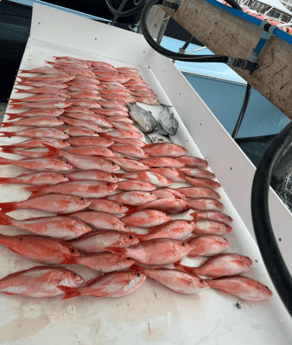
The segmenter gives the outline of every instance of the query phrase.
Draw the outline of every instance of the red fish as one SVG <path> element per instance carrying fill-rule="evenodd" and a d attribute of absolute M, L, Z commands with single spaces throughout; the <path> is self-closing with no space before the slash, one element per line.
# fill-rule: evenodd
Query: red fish
<path fill-rule="evenodd" d="M 188 197 L 195 199 L 204 198 L 215 199 L 219 199 L 221 198 L 219 194 L 213 190 L 209 188 L 205 187 L 183 187 L 177 189 Z"/>
<path fill-rule="evenodd" d="M 13 226 L 33 234 L 51 237 L 67 240 L 74 239 L 78 237 L 87 233 L 92 232 L 92 228 L 87 225 L 81 221 L 67 217 L 57 216 L 59 217 L 48 217 L 34 218 L 23 220 L 16 220 L 0 212 L 0 224 L 3 225 Z"/>
<path fill-rule="evenodd" d="M 113 109 L 117 109 L 122 110 L 122 111 L 127 113 L 128 115 L 128 108 L 123 105 L 122 105 L 118 102 L 116 102 L 112 100 L 101 100 L 97 103 L 103 107 L 101 108 Z M 118 115 L 117 113 L 116 115 Z M 96 110 L 95 111 L 96 113 Z"/>
<path fill-rule="evenodd" d="M 114 119 L 110 118 L 109 119 L 111 122 L 114 128 L 119 129 L 123 129 L 133 131 L 140 132 L 140 130 L 136 127 L 128 123 L 121 122 L 117 121 L 119 122 L 116 122 L 112 120 Z M 148 158 L 148 155 L 147 156 Z"/>
<path fill-rule="evenodd" d="M 74 79 L 75 76 L 71 75 L 69 76 L 59 75 L 61 76 L 42 75 L 43 76 L 25 77 L 21 77 L 17 76 L 21 81 L 38 82 L 38 81 L 48 83 L 66 83 Z"/>
<path fill-rule="evenodd" d="M 93 82 L 91 79 L 91 83 L 92 87 L 90 86 L 80 84 L 78 85 L 69 86 L 66 90 L 66 91 L 71 92 L 88 92 L 96 94 L 99 94 L 98 90 L 100 89 L 96 84 L 95 86 Z"/>
<path fill-rule="evenodd" d="M 160 105 L 160 102 L 156 99 L 150 96 L 148 97 L 135 97 L 135 101 L 138 102 L 150 105 L 156 106 Z"/>
<path fill-rule="evenodd" d="M 51 83 L 53 82 L 48 83 L 48 81 L 22 81 L 20 82 L 16 81 L 15 83 L 18 85 L 22 85 L 29 86 L 37 88 L 37 87 L 42 88 L 44 87 L 49 88 L 53 90 L 59 90 L 68 88 L 69 87 L 65 84 L 61 83 Z"/>
<path fill-rule="evenodd" d="M 67 294 L 61 299 L 66 299 L 78 296 L 89 295 L 95 297 L 122 297 L 127 295 L 131 293 L 140 287 L 144 283 L 146 276 L 138 272 L 124 271 L 120 272 L 113 272 L 101 277 L 95 278 L 87 282 L 85 286 L 81 288 L 73 288 L 60 286 L 59 288 Z"/>
<path fill-rule="evenodd" d="M 164 212 L 168 214 L 177 214 L 188 211 L 190 208 L 189 204 L 184 200 L 182 199 L 168 198 L 170 199 L 160 199 L 148 202 L 145 203 L 126 212 L 126 215 L 132 214 L 132 213 L 148 209 L 156 210 Z"/>
<path fill-rule="evenodd" d="M 199 293 L 206 290 L 210 288 L 209 284 L 205 281 L 200 278 L 196 277 L 176 269 L 169 269 L 161 267 L 149 268 L 138 266 L 132 266 L 132 269 L 136 269 L 139 272 L 143 273 L 148 277 L 154 280 L 160 284 L 178 293 L 189 294 L 194 294 Z"/>
<path fill-rule="evenodd" d="M 38 148 L 25 150 L 16 148 L 9 148 L 3 147 L 2 150 L 2 152 L 8 153 L 12 153 L 24 156 L 24 157 L 33 158 L 44 158 L 54 156 L 55 154 L 54 150 L 50 149 L 49 150 L 44 148 Z"/>
<path fill-rule="evenodd" d="M 109 182 L 89 180 L 82 181 L 74 181 L 64 182 L 60 184 L 52 186 L 46 186 L 26 187 L 22 188 L 33 193 L 30 198 L 34 198 L 38 196 L 49 194 L 58 194 L 73 195 L 82 197 L 87 198 L 100 198 L 106 196 L 110 194 L 117 189 L 117 184 Z"/>
<path fill-rule="evenodd" d="M 141 147 L 129 144 L 115 144 L 111 146 L 111 150 L 112 150 L 119 153 L 124 155 L 125 156 L 132 158 L 140 159 L 147 158 L 148 156 Z"/>
<path fill-rule="evenodd" d="M 91 101 L 97 101 L 101 99 L 99 93 L 83 92 L 79 91 L 81 92 L 69 92 L 70 97 L 67 98 L 76 99 L 83 99 Z"/>
<path fill-rule="evenodd" d="M 32 117 L 45 116 L 56 117 L 64 113 L 64 110 L 62 109 L 32 109 L 27 111 L 19 113 L 6 113 L 4 114 L 8 115 L 10 120 L 21 117 Z"/>
<path fill-rule="evenodd" d="M 91 88 L 96 90 L 100 89 L 99 88 L 95 82 L 91 81 L 89 83 L 89 81 L 87 82 L 83 80 L 77 80 L 79 79 L 75 80 L 77 81 L 73 80 L 67 83 L 68 87 L 73 87 L 80 88 L 84 87 Z"/>
<path fill-rule="evenodd" d="M 232 231 L 232 227 L 224 223 L 219 222 L 211 220 L 198 220 L 195 222 L 196 226 L 194 232 L 200 234 L 209 234 L 220 235 L 224 235 Z"/>
<path fill-rule="evenodd" d="M 90 202 L 82 198 L 75 196 L 52 194 L 50 195 L 42 196 L 34 199 L 21 201 L 19 202 L 14 202 L 0 203 L 0 206 L 3 212 L 9 212 L 18 209 L 24 209 L 26 208 L 40 210 L 58 214 L 63 214 L 75 212 L 82 210 L 89 206 Z"/>
<path fill-rule="evenodd" d="M 189 220 L 181 219 L 177 219 L 175 220 L 171 220 L 158 226 L 151 228 L 146 235 L 139 235 L 138 237 L 141 241 L 145 241 L 150 240 L 157 238 L 170 238 L 178 240 L 183 240 L 187 238 L 194 231 L 196 227 L 195 222 Z"/>
<path fill-rule="evenodd" d="M 238 275 L 249 271 L 252 265 L 252 260 L 247 257 L 242 255 L 236 254 L 226 253 L 228 254 L 221 254 L 208 259 L 202 262 L 199 267 L 190 267 L 175 263 L 175 267 L 181 270 L 197 276 L 204 276 L 212 278 L 216 278 L 225 276 L 229 276 Z"/>
<path fill-rule="evenodd" d="M 108 172 L 114 172 L 118 170 L 120 170 L 120 166 L 115 163 L 104 158 L 98 157 L 85 156 L 83 155 L 72 154 L 63 150 L 59 150 L 59 155 L 67 160 L 73 166 L 79 169 L 84 170 L 89 170 L 93 169 L 100 170 Z"/>
<path fill-rule="evenodd" d="M 70 146 L 70 144 L 63 141 L 59 139 L 50 138 L 47 138 L 43 139 L 28 139 L 24 141 L 10 145 L 1 146 L 4 148 L 28 148 L 26 149 L 33 148 L 39 148 L 46 147 L 42 144 L 50 145 L 49 146 L 57 148 L 65 148 Z"/>
<path fill-rule="evenodd" d="M 191 209 L 199 211 L 218 211 L 220 212 L 224 210 L 224 205 L 220 202 L 217 200 L 204 198 L 192 199 L 186 198 L 188 199 L 186 199 L 189 204 L 191 208 Z"/>
<path fill-rule="evenodd" d="M 61 174 L 56 172 L 41 172 L 37 173 L 27 174 L 22 174 L 16 177 L 6 178 L 0 178 L 0 184 L 10 183 L 23 184 L 27 184 L 39 186 L 52 185 L 58 184 L 64 182 L 69 181 L 69 179 Z"/>
<path fill-rule="evenodd" d="M 215 190 L 220 188 L 222 186 L 217 182 L 209 179 L 203 178 L 195 178 L 186 176 L 185 179 L 193 185 L 199 187 L 207 187 Z"/>
<path fill-rule="evenodd" d="M 135 171 L 148 170 L 149 168 L 147 165 L 141 162 L 131 159 L 127 158 L 113 157 L 109 157 L 110 160 L 115 162 L 118 165 L 124 170 L 129 171 Z"/>
<path fill-rule="evenodd" d="M 112 157 L 116 157 L 116 154 L 114 153 L 109 149 L 101 146 L 93 145 L 89 146 L 88 144 L 88 146 L 84 146 L 72 147 L 69 148 L 65 151 L 74 154 L 90 156 L 94 155 L 103 156 L 110 158 Z"/>
<path fill-rule="evenodd" d="M 107 199 L 122 204 L 136 206 L 142 205 L 149 202 L 157 199 L 157 197 L 152 193 L 150 192 L 130 191 L 128 192 L 122 192 L 112 195 L 108 196 Z"/>
<path fill-rule="evenodd" d="M 234 295 L 240 298 L 249 302 L 260 301 L 271 298 L 273 294 L 271 290 L 266 286 L 255 280 L 254 279 L 242 276 L 235 276 L 231 277 L 226 277 L 208 280 L 207 281 L 211 288 L 216 289 L 225 293 Z"/>
<path fill-rule="evenodd" d="M 112 252 L 118 255 L 120 259 L 127 258 L 131 258 L 140 263 L 146 265 L 163 265 L 170 264 L 176 262 L 180 260 L 188 254 L 191 250 L 191 246 L 185 242 L 171 239 L 161 238 L 142 242 L 125 248 L 118 248 L 108 247 L 107 249 Z"/>
<path fill-rule="evenodd" d="M 181 199 L 185 199 L 186 197 L 185 195 L 176 189 L 170 188 L 161 188 L 159 189 L 158 189 L 153 192 L 159 199 L 170 198 Z"/>
<path fill-rule="evenodd" d="M 187 154 L 189 152 L 184 148 L 176 144 L 170 143 L 152 143 L 154 144 L 149 144 L 145 146 L 145 152 L 150 156 L 156 157 L 161 156 L 163 156 L 175 158 L 183 156 Z"/>
<path fill-rule="evenodd" d="M 184 166 L 184 164 L 179 161 L 178 162 L 178 158 L 160 157 L 156 157 L 154 158 L 147 158 L 143 160 L 143 162 L 151 167 L 156 167 L 161 168 L 166 167 L 179 168 Z"/>
<path fill-rule="evenodd" d="M 118 187 L 117 189 L 128 191 L 141 191 L 148 192 L 156 190 L 156 188 L 154 185 L 144 181 L 126 180 L 122 181 L 117 183 Z"/>
<path fill-rule="evenodd" d="M 190 257 L 203 256 L 212 256 L 217 255 L 223 252 L 228 249 L 229 245 L 229 244 L 228 240 L 221 236 L 215 235 L 196 235 L 187 240 L 187 242 L 193 247 L 192 251 L 188 253 L 189 258 Z"/>
<path fill-rule="evenodd" d="M 43 102 L 39 102 L 35 103 L 27 102 L 22 101 L 15 104 L 9 104 L 9 106 L 13 109 L 26 108 L 37 108 L 42 109 L 61 108 L 61 109 L 65 108 L 70 107 L 71 103 L 67 102 L 58 101 L 56 100 L 52 100 L 54 101 Z"/>
<path fill-rule="evenodd" d="M 229 216 L 221 212 L 211 211 L 200 211 L 202 212 L 197 211 L 199 212 L 195 212 L 188 214 L 193 217 L 194 221 L 199 220 L 208 219 L 217 221 L 229 224 L 233 222 L 233 219 Z"/>
<path fill-rule="evenodd" d="M 101 116 L 89 114 L 83 114 L 75 112 L 69 112 L 65 111 L 63 115 L 67 117 L 75 119 L 79 119 L 82 118 L 82 120 L 90 121 L 91 122 L 98 126 L 106 128 L 112 128 L 113 126 L 112 124 L 103 117 Z"/>
<path fill-rule="evenodd" d="M 123 122 L 132 124 L 135 122 L 128 117 L 126 116 L 117 115 L 119 116 L 112 116 L 108 119 L 111 121 L 119 122 Z"/>
<path fill-rule="evenodd" d="M 135 131 L 126 130 L 122 129 L 117 129 L 109 131 L 107 133 L 103 133 L 102 136 L 108 137 L 112 139 L 119 138 L 137 139 L 141 139 L 143 138 L 143 134 L 139 132 Z"/>
<path fill-rule="evenodd" d="M 2 135 L 3 133 L 2 137 L 7 137 L 20 136 L 24 137 L 41 138 L 46 138 L 61 139 L 61 140 L 70 138 L 69 137 L 69 136 L 65 134 L 61 131 L 57 129 L 53 128 L 27 128 L 29 129 L 24 129 L 19 131 L 9 132 L 0 132 Z"/>
<path fill-rule="evenodd" d="M 172 167 L 166 167 L 162 168 L 152 168 L 148 171 L 162 175 L 174 182 L 186 182 L 186 179 L 184 175 L 179 170 Z"/>
<path fill-rule="evenodd" d="M 56 127 L 64 124 L 65 123 L 61 120 L 54 117 L 40 116 L 39 117 L 35 117 L 31 118 L 23 119 L 11 122 L 2 122 L 2 128 L 8 127 L 19 126 L 41 127 Z"/>
<path fill-rule="evenodd" d="M 75 99 L 70 99 L 70 105 L 75 106 L 87 108 L 101 108 L 101 106 L 97 103 L 93 101 L 86 100 L 80 99 L 81 100 Z"/>
<path fill-rule="evenodd" d="M 109 273 L 114 271 L 118 271 L 130 268 L 135 262 L 134 260 L 126 258 L 122 259 L 118 259 L 118 258 L 115 254 L 108 252 L 101 252 L 99 253 L 95 253 L 85 254 L 79 257 L 73 257 L 67 260 L 65 264 L 79 264 L 100 272 L 103 274 L 105 273 Z"/>
<path fill-rule="evenodd" d="M 79 120 L 71 118 L 69 118 L 65 116 L 59 116 L 59 119 L 63 121 L 65 123 L 72 126 L 79 127 L 83 127 L 89 129 L 98 133 L 102 133 L 103 131 L 103 129 L 95 124 L 89 121 L 83 120 Z"/>
<path fill-rule="evenodd" d="M 84 146 L 99 145 L 104 147 L 108 147 L 112 145 L 114 142 L 114 141 L 108 138 L 96 137 L 91 138 L 89 137 L 82 137 L 78 138 L 71 138 L 65 141 L 70 145 L 75 147 L 78 146 Z"/>
<path fill-rule="evenodd" d="M 115 202 L 109 200 L 95 199 L 88 199 L 91 203 L 87 209 L 89 210 L 107 213 L 114 214 L 121 214 L 125 213 L 128 209 L 128 208 L 122 205 Z"/>
<path fill-rule="evenodd" d="M 44 158 L 28 159 L 24 159 L 16 161 L 3 158 L 0 157 L 0 165 L 12 165 L 21 167 L 26 169 L 38 171 L 48 171 L 63 172 L 68 171 L 73 169 L 71 165 L 58 158 Z"/>
<path fill-rule="evenodd" d="M 186 175 L 193 177 L 200 178 L 202 178 L 211 179 L 211 180 L 215 178 L 215 175 L 207 170 L 194 168 L 180 168 L 180 171 Z"/>
<path fill-rule="evenodd" d="M 67 259 L 77 256 L 81 255 L 79 251 L 65 241 L 49 237 L 34 235 L 26 235 L 6 236 L 0 233 L 0 244 L 5 246 L 12 251 L 22 256 L 40 263 L 53 264 L 60 264 Z"/>
<path fill-rule="evenodd" d="M 118 138 L 117 137 L 113 138 L 114 140 L 114 142 L 122 144 L 129 144 L 134 145 L 140 147 L 144 147 L 145 145 L 145 144 L 142 140 L 130 138 Z"/>
<path fill-rule="evenodd" d="M 48 88 L 42 87 L 44 88 L 37 88 L 23 89 L 15 88 L 16 92 L 21 93 L 40 94 L 53 95 L 57 95 L 61 97 L 70 98 L 70 96 L 66 93 L 62 91 L 57 89 Z"/>
<path fill-rule="evenodd" d="M 172 181 L 169 179 L 159 174 L 154 173 L 147 171 L 136 171 L 134 172 L 121 174 L 121 177 L 127 179 L 139 180 L 151 183 L 157 187 L 167 187 L 171 185 Z"/>
<path fill-rule="evenodd" d="M 160 225 L 171 220 L 171 217 L 169 216 L 165 213 L 160 211 L 154 210 L 145 210 L 143 211 L 137 212 L 125 217 L 121 218 L 122 221 L 129 226 L 150 228 L 155 226 Z"/>
<path fill-rule="evenodd" d="M 84 212 L 80 212 L 72 213 L 70 216 L 74 218 L 77 218 L 94 227 L 98 229 L 117 230 L 126 232 L 130 232 L 130 230 L 126 224 L 122 221 L 116 217 L 110 214 L 101 212 L 91 211 L 82 211 Z"/>
<path fill-rule="evenodd" d="M 120 179 L 115 175 L 111 173 L 106 172 L 97 170 L 82 170 L 80 171 L 74 171 L 67 174 L 66 175 L 67 178 L 71 180 L 96 180 L 114 183 L 117 183 Z"/>
<path fill-rule="evenodd" d="M 208 167 L 208 162 L 203 159 L 197 157 L 189 156 L 186 156 L 178 158 L 179 161 L 184 164 L 184 166 L 188 167 L 192 167 L 202 169 L 204 169 Z"/>
<path fill-rule="evenodd" d="M 120 116 L 126 117 L 130 116 L 129 115 L 128 111 L 123 110 L 114 108 L 104 108 L 100 109 L 96 109 L 93 111 L 97 114 L 103 115 L 111 118 L 112 117 L 117 116 L 122 117 Z"/>
<path fill-rule="evenodd" d="M 78 127 L 67 125 L 65 125 L 57 128 L 62 131 L 63 131 L 63 133 L 71 137 L 82 137 L 86 136 L 91 137 L 98 136 L 98 135 L 95 131 L 80 127 Z"/>
<path fill-rule="evenodd" d="M 16 99 L 14 98 L 8 98 L 9 101 L 10 99 L 10 103 L 27 102 L 43 102 L 58 101 L 62 102 L 66 100 L 66 98 L 70 98 L 70 96 L 68 97 L 60 97 L 59 95 L 55 94 L 56 95 L 48 94 L 40 94 L 38 95 L 21 98 Z"/>
<path fill-rule="evenodd" d="M 8 295 L 20 295 L 38 298 L 46 298 L 64 294 L 57 286 L 64 286 L 74 288 L 79 287 L 83 282 L 83 278 L 76 273 L 65 268 L 48 266 L 39 266 L 29 269 L 13 273 L 5 277 L 0 280 L 0 291 Z"/>
<path fill-rule="evenodd" d="M 138 237 L 134 234 L 130 234 L 123 231 L 109 230 L 102 230 L 96 231 L 91 232 L 69 242 L 77 249 L 85 253 L 95 253 L 104 252 L 106 247 L 127 247 L 139 243 Z"/>
<path fill-rule="evenodd" d="M 65 111 L 70 112 L 75 112 L 83 114 L 89 114 L 94 115 L 94 110 L 95 110 L 97 109 L 91 110 L 83 107 L 75 106 L 71 106 L 65 109 L 67 110 Z"/>

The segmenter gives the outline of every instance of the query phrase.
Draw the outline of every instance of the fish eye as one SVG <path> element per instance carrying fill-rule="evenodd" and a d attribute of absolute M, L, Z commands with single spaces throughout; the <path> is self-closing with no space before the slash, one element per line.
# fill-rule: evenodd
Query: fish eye
<path fill-rule="evenodd" d="M 114 174 L 113 176 L 112 174 L 112 178 L 115 178 Z"/>
<path fill-rule="evenodd" d="M 203 283 L 203 280 L 201 278 L 200 282 Z"/>
<path fill-rule="evenodd" d="M 71 249 L 71 252 L 74 253 L 75 251 L 75 249 Z"/>
<path fill-rule="evenodd" d="M 190 221 L 188 221 L 188 224 L 190 224 Z"/>
<path fill-rule="evenodd" d="M 122 204 L 120 204 L 119 207 L 122 207 Z"/>
<path fill-rule="evenodd" d="M 77 277 L 78 276 L 77 273 L 74 273 L 74 276 Z"/>
<path fill-rule="evenodd" d="M 113 163 L 112 161 L 112 165 L 115 165 L 114 161 Z"/>
<path fill-rule="evenodd" d="M 110 185 L 110 182 L 108 182 L 107 185 Z"/>
<path fill-rule="evenodd" d="M 81 200 L 84 200 L 84 198 L 81 198 Z"/>
<path fill-rule="evenodd" d="M 182 246 L 185 246 L 185 244 L 186 243 L 182 242 Z"/>
<path fill-rule="evenodd" d="M 125 223 L 125 227 L 127 227 L 127 225 Z"/>
<path fill-rule="evenodd" d="M 137 276 L 140 277 L 140 273 L 137 273 Z"/>
<path fill-rule="evenodd" d="M 129 235 L 129 238 L 132 239 L 134 237 L 131 235 Z"/>

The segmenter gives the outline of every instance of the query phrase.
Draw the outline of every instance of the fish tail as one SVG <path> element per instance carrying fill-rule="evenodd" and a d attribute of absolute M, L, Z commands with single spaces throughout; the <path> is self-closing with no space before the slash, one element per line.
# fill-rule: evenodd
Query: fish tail
<path fill-rule="evenodd" d="M 135 232 L 135 238 L 136 236 L 139 240 L 140 242 L 142 240 L 143 241 L 145 235 L 141 234 L 136 234 Z"/>
<path fill-rule="evenodd" d="M 78 288 L 70 287 L 59 285 L 56 287 L 58 288 L 65 293 L 65 296 L 61 299 L 63 300 L 75 297 L 81 295 L 80 291 L 78 291 Z"/>
<path fill-rule="evenodd" d="M 46 192 L 43 188 L 45 187 L 43 186 L 34 186 L 30 187 L 23 187 L 23 189 L 28 191 L 32 193 L 27 200 L 29 200 L 34 199 L 38 197 L 46 194 Z"/>
<path fill-rule="evenodd" d="M 2 127 L 2 128 L 15 126 L 18 125 L 13 122 L 1 122 L 0 124 Z"/>
<path fill-rule="evenodd" d="M 2 212 L 5 213 L 12 211 L 17 209 L 17 203 L 15 202 L 7 202 L 5 203 L 0 203 L 0 207 Z"/>
<path fill-rule="evenodd" d="M 13 132 L 0 132 L 2 135 L 3 133 L 2 137 L 8 137 L 17 136 L 17 133 Z"/>
<path fill-rule="evenodd" d="M 55 157 L 60 155 L 60 149 L 54 147 L 50 145 L 43 143 L 42 145 L 48 149 L 47 155 L 46 153 L 45 156 L 42 157 L 50 157 L 55 156 Z"/>
<path fill-rule="evenodd" d="M 13 225 L 13 223 L 12 218 L 1 212 L 0 213 L 0 224 L 3 225 L 9 225 L 9 226 Z"/>
<path fill-rule="evenodd" d="M 125 212 L 124 212 L 126 216 L 131 215 L 133 213 L 134 213 L 140 209 L 136 206 L 128 205 L 127 206 L 128 210 Z"/>
<path fill-rule="evenodd" d="M 15 148 L 7 147 L 2 147 L 1 150 L 2 152 L 7 153 L 15 153 Z"/>
<path fill-rule="evenodd" d="M 22 100 L 22 99 L 8 98 L 7 100 L 14 102 L 21 102 Z"/>
<path fill-rule="evenodd" d="M 110 247 L 108 247 L 104 248 L 108 251 L 112 252 L 112 253 L 116 254 L 115 260 L 120 259 L 124 259 L 128 257 L 127 254 L 127 248 Z"/>
<path fill-rule="evenodd" d="M 194 222 L 198 220 L 199 216 L 198 218 L 197 212 L 192 212 L 194 213 L 191 213 L 188 215 L 193 217 L 193 220 Z"/>
<path fill-rule="evenodd" d="M 77 258 L 71 257 L 69 258 L 67 258 L 60 263 L 60 264 L 64 265 L 69 264 L 74 264 L 78 263 L 76 259 Z"/>
<path fill-rule="evenodd" d="M 174 262 L 174 267 L 179 270 L 190 274 L 195 275 L 196 269 L 195 267 L 191 267 L 183 265 L 180 264 L 180 261 L 179 261 L 175 263 Z"/>
<path fill-rule="evenodd" d="M 22 103 L 18 103 L 16 104 L 10 104 L 8 105 L 14 109 L 17 109 L 25 106 L 29 107 L 28 103 L 27 105 L 23 105 Z"/>
<path fill-rule="evenodd" d="M 17 114 L 5 113 L 5 115 L 8 115 L 10 121 L 11 120 L 12 120 L 16 118 L 20 117 L 19 114 Z"/>

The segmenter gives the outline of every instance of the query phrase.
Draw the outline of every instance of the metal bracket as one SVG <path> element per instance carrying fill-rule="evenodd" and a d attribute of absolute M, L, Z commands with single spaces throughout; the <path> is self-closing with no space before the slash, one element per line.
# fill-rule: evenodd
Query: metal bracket
<path fill-rule="evenodd" d="M 170 1 L 163 0 L 162 3 L 162 5 L 170 8 L 175 10 L 175 12 L 176 12 L 180 5 L 181 1 L 182 0 L 173 0 L 173 2 L 168 2 Z"/>
<path fill-rule="evenodd" d="M 266 20 L 264 20 L 261 24 L 262 31 L 261 36 L 254 50 L 247 60 L 256 64 L 259 58 L 259 55 L 262 50 L 264 46 L 272 35 L 275 28 L 278 26 L 272 25 Z M 253 74 L 254 71 L 250 71 L 250 75 Z"/>

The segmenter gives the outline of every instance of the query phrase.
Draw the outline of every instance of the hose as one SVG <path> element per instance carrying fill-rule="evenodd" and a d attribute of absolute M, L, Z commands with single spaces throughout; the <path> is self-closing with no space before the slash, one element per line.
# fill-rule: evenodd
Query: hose
<path fill-rule="evenodd" d="M 235 139 L 237 135 L 242 122 L 244 116 L 246 111 L 250 96 L 251 90 L 252 88 L 250 84 L 248 82 L 246 89 L 246 91 L 242 107 L 236 124 L 233 131 L 232 135 L 231 135 L 233 139 Z"/>
<path fill-rule="evenodd" d="M 122 12 L 118 11 L 120 10 L 116 10 L 113 8 L 110 0 L 105 0 L 109 10 L 113 15 L 120 17 L 124 17 L 129 16 L 136 13 L 140 11 L 144 5 L 146 0 L 143 0 L 139 1 L 137 6 L 130 10 L 129 10 Z"/>
<path fill-rule="evenodd" d="M 278 247 L 272 227 L 270 218 L 268 201 L 269 197 L 269 188 L 274 167 L 276 166 L 283 152 L 291 145 L 292 137 L 292 122 L 290 122 L 274 139 L 264 154 L 257 168 L 253 181 L 251 199 L 251 205 L 252 219 L 257 242 L 259 247 L 267 269 L 272 280 L 280 296 L 288 311 L 292 315 L 292 279 Z"/>

